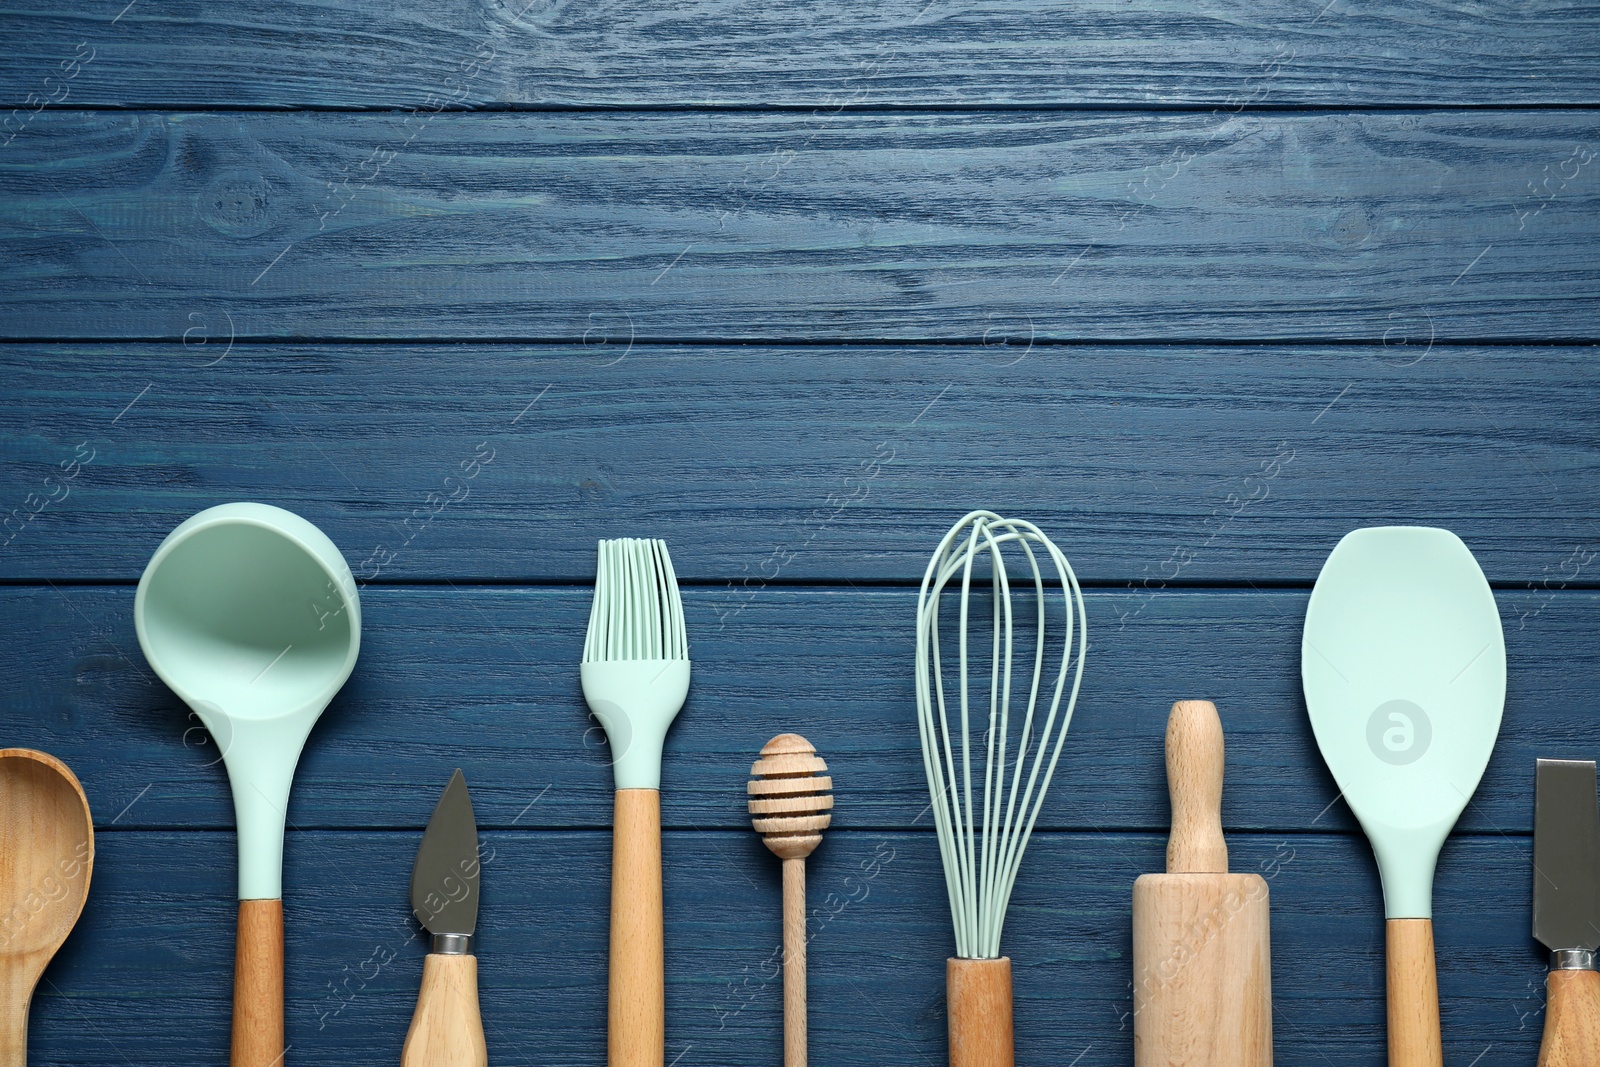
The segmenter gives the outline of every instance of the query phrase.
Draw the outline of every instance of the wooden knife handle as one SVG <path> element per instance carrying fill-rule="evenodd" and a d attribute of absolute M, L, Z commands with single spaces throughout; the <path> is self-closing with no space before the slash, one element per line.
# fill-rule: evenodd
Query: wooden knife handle
<path fill-rule="evenodd" d="M 1443 1067 L 1442 1046 L 1433 937 L 1431 919 L 1391 919 L 1386 922 L 1388 1059 L 1389 1067 Z"/>
<path fill-rule="evenodd" d="M 659 791 L 654 789 L 618 789 L 615 794 L 610 946 L 608 1064 L 612 1067 L 664 1067 L 664 949 Z"/>
<path fill-rule="evenodd" d="M 1600 972 L 1589 970 L 1551 970 L 1547 979 L 1547 999 L 1545 1023 L 1537 1067 L 1600 1067 Z"/>
<path fill-rule="evenodd" d="M 472 955 L 431 953 L 425 957 L 421 986 L 417 1005 L 402 1052 L 401 1067 L 487 1067 L 487 1052 L 479 1005 L 476 958 Z"/>
<path fill-rule="evenodd" d="M 230 1067 L 282 1067 L 285 1055 L 284 1034 L 284 925 L 281 899 L 240 900 L 237 929 Z"/>
<path fill-rule="evenodd" d="M 996 959 L 970 959 L 952 958 L 947 961 L 947 995 L 950 1067 L 1015 1067 L 1013 1021 L 1012 974 L 1009 957 Z"/>

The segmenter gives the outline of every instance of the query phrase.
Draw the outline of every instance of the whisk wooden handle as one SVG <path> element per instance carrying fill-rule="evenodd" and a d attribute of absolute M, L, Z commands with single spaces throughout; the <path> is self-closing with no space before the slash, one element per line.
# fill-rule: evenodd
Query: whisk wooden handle
<path fill-rule="evenodd" d="M 1166 762 L 1172 817 L 1167 856 L 1167 873 L 1227 873 L 1228 857 L 1221 821 L 1224 751 L 1222 727 L 1215 705 L 1211 701 L 1190 700 L 1176 702 L 1171 709 L 1165 739 Z"/>
<path fill-rule="evenodd" d="M 947 996 L 950 1067 L 1015 1067 L 1011 962 L 1008 957 L 996 959 L 970 959 L 952 958 L 947 961 Z"/>

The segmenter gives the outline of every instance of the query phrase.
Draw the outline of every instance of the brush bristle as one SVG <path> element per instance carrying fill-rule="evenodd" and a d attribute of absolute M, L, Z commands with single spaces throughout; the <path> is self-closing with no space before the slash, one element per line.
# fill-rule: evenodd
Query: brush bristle
<path fill-rule="evenodd" d="M 595 593 L 583 655 L 583 662 L 631 660 L 686 660 L 688 656 L 686 631 L 679 587 L 664 540 L 626 538 L 599 541 Z"/>

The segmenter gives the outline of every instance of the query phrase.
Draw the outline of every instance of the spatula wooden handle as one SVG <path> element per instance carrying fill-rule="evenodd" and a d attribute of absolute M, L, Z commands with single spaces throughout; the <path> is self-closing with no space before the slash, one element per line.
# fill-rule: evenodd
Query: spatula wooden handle
<path fill-rule="evenodd" d="M 284 925 L 281 899 L 240 900 L 237 929 L 231 1055 L 231 1067 L 282 1067 L 284 1060 Z"/>
<path fill-rule="evenodd" d="M 1389 1067 L 1442 1067 L 1443 1061 L 1433 935 L 1431 919 L 1391 919 L 1386 922 L 1388 1058 Z"/>
<path fill-rule="evenodd" d="M 478 998 L 477 961 L 473 955 L 431 953 L 426 956 L 417 1005 L 402 1052 L 401 1067 L 487 1067 L 487 1051 Z"/>
<path fill-rule="evenodd" d="M 664 949 L 659 791 L 654 789 L 620 789 L 615 792 L 610 948 L 608 1060 L 610 1067 L 664 1067 Z"/>
<path fill-rule="evenodd" d="M 1015 1067 L 1011 962 L 1008 957 L 996 959 L 970 959 L 952 958 L 947 961 L 947 995 L 950 1067 Z"/>
<path fill-rule="evenodd" d="M 1544 1030 L 1537 1067 L 1600 1067 L 1600 972 L 1589 970 L 1551 970 L 1547 979 L 1547 1000 Z"/>

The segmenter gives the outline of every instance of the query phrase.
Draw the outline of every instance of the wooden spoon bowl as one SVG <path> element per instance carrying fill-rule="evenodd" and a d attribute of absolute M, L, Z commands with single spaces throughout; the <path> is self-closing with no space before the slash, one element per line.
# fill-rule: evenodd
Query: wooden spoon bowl
<path fill-rule="evenodd" d="M 78 779 L 63 763 L 46 753 L 25 749 L 0 749 L 0 1067 L 20 1067 L 26 1063 L 28 1007 L 39 978 L 78 920 L 87 897 L 94 857 L 93 827 L 88 803 Z"/>

